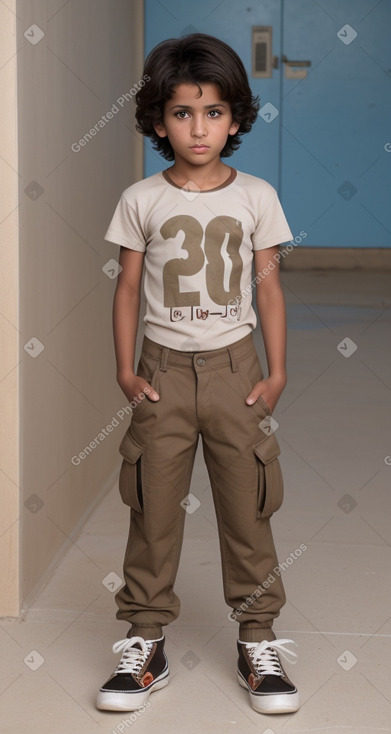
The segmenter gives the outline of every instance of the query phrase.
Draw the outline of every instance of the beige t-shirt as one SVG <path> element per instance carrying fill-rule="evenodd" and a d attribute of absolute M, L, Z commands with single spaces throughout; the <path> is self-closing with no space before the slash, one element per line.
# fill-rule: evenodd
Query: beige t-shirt
<path fill-rule="evenodd" d="M 123 192 L 104 239 L 127 248 L 145 253 L 145 269 L 144 288 L 147 304 L 145 318 L 145 335 L 157 343 L 181 351 L 202 351 L 220 348 L 233 343 L 247 335 L 256 325 L 256 315 L 252 306 L 252 270 L 253 250 L 268 248 L 293 239 L 275 189 L 264 180 L 232 169 L 229 179 L 220 187 L 206 191 L 188 191 L 174 184 L 165 172 L 160 172 L 130 186 Z M 197 189 L 190 182 L 188 189 Z"/>

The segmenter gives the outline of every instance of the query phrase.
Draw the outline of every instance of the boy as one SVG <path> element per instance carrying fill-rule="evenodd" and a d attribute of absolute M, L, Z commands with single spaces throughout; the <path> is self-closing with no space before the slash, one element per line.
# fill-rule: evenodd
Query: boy
<path fill-rule="evenodd" d="M 278 245 L 293 238 L 275 191 L 267 182 L 232 169 L 221 161 L 240 145 L 240 135 L 249 131 L 257 116 L 258 100 L 252 96 L 243 64 L 235 52 L 223 42 L 201 33 L 161 42 L 146 59 L 143 88 L 136 94 L 138 130 L 152 139 L 155 147 L 173 166 L 125 189 L 105 237 L 120 246 L 120 272 L 114 299 L 113 320 L 118 382 L 128 400 L 138 403 L 120 447 L 123 460 L 118 484 L 123 501 L 131 507 L 130 533 L 124 561 L 125 586 L 116 594 L 117 618 L 132 623 L 126 639 L 114 644 L 113 652 L 122 652 L 121 662 L 98 694 L 97 705 L 99 709 L 131 711 L 145 704 L 151 692 L 167 685 L 170 676 L 161 627 L 178 618 L 180 602 L 173 589 L 182 545 L 186 503 L 198 438 L 201 433 L 219 530 L 225 600 L 232 609 L 230 618 L 239 621 L 238 680 L 249 692 L 252 707 L 262 713 L 286 713 L 299 709 L 298 693 L 283 669 L 277 652 L 297 656 L 284 646 L 292 640 L 276 640 L 272 625 L 286 599 L 281 578 L 272 572 L 278 565 L 270 527 L 270 515 L 281 506 L 283 490 L 278 442 L 266 426 L 286 383 L 285 358 L 286 333 L 285 304 L 276 265 Z M 251 336 L 257 320 L 252 305 L 253 283 L 257 283 L 257 304 L 270 375 L 264 378 Z M 134 373 L 134 358 L 143 265 L 145 265 L 146 325 L 139 367 Z M 253 259 L 256 273 L 264 275 L 251 281 Z"/>

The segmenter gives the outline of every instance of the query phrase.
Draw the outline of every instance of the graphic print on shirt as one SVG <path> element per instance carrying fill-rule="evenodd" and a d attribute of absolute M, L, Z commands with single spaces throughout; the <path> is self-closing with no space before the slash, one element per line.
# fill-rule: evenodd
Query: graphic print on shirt
<path fill-rule="evenodd" d="M 185 234 L 181 249 L 187 251 L 188 258 L 177 257 L 170 260 L 163 265 L 163 278 L 164 306 L 170 308 L 170 322 L 180 321 L 185 318 L 205 320 L 210 316 L 233 317 L 240 318 L 240 311 L 238 307 L 240 300 L 240 286 L 243 264 L 239 251 L 243 238 L 242 222 L 232 217 L 223 215 L 210 220 L 204 230 L 198 220 L 189 215 L 180 215 L 169 218 L 162 226 L 160 232 L 164 239 L 175 238 L 180 231 Z M 202 307 L 200 300 L 200 291 L 180 291 L 179 277 L 197 275 L 204 265 L 206 259 L 205 275 L 207 292 L 211 300 L 219 307 L 224 307 L 217 311 Z M 225 247 L 232 267 L 227 284 L 226 271 L 227 264 L 223 256 L 223 247 Z"/>
<path fill-rule="evenodd" d="M 211 192 L 202 192 L 190 200 L 185 197 L 180 189 L 171 185 L 160 172 L 130 186 L 122 193 L 105 237 L 109 241 L 128 249 L 145 253 L 142 288 L 145 299 L 145 336 L 159 344 L 177 350 L 196 351 L 222 348 L 245 337 L 257 326 L 257 315 L 253 305 L 256 282 L 253 278 L 254 253 L 280 244 L 293 238 L 275 189 L 262 179 L 237 171 L 235 179 L 227 186 Z"/>

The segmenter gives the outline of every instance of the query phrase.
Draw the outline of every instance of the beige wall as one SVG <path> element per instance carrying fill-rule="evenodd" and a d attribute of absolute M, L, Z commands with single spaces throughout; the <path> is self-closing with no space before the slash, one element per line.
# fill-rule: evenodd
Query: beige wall
<path fill-rule="evenodd" d="M 2 345 L 5 349 L 0 386 L 3 408 L 0 466 L 2 471 L 0 550 L 1 615 L 14 615 L 39 591 L 61 554 L 70 546 L 89 513 L 115 481 L 119 468 L 118 444 L 129 418 L 120 412 L 127 402 L 116 383 L 111 320 L 112 299 L 116 281 L 101 271 L 110 258 L 118 259 L 118 248 L 102 240 L 121 190 L 142 176 L 142 142 L 134 130 L 134 101 L 117 101 L 141 79 L 143 23 L 141 0 L 86 0 L 76 3 L 59 0 L 8 0 L 8 8 L 0 4 L 3 67 L 1 73 L 1 105 L 7 121 L 1 136 L 1 199 L 0 250 L 2 259 L 1 310 Z M 71 149 L 96 124 L 99 131 L 77 153 Z M 75 465 L 72 460 L 97 436 L 95 448 Z M 41 32 L 33 28 L 26 39 L 23 34 L 33 23 L 43 31 L 43 37 L 35 44 Z M 14 107 L 17 92 L 17 128 Z"/>
<path fill-rule="evenodd" d="M 3 615 L 16 615 L 19 609 L 19 423 L 18 363 L 19 358 L 18 307 L 18 166 L 16 112 L 17 81 L 15 53 L 17 48 L 16 35 L 15 0 L 9 0 L 8 7 L 0 3 L 0 103 L 2 118 L 0 138 L 0 346 L 1 350 L 0 371 L 0 400 L 2 416 L 0 423 L 0 594 Z"/>

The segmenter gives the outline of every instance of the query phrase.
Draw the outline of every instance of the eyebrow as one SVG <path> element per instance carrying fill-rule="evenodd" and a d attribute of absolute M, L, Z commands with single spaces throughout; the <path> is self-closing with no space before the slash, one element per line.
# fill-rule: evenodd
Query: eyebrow
<path fill-rule="evenodd" d="M 221 107 L 225 108 L 227 106 L 223 103 L 217 103 L 215 104 L 206 105 L 205 104 L 204 109 L 213 109 L 217 107 Z M 177 108 L 188 110 L 194 109 L 189 105 L 176 105 L 168 109 L 173 110 Z"/>

